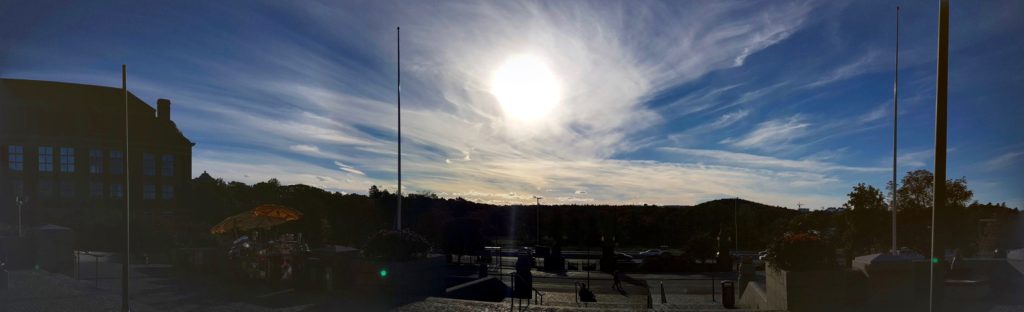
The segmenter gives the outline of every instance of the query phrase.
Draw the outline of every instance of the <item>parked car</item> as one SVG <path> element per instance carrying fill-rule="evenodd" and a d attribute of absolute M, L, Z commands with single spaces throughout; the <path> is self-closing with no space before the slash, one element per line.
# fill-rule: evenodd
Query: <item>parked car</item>
<path fill-rule="evenodd" d="M 671 253 L 667 251 L 660 249 L 649 249 L 639 254 L 639 258 L 643 258 L 661 256 L 671 256 Z"/>
<path fill-rule="evenodd" d="M 752 259 L 752 265 L 753 263 L 755 269 L 764 269 L 767 258 L 767 250 L 763 250 L 763 251 L 758 252 L 757 256 Z"/>

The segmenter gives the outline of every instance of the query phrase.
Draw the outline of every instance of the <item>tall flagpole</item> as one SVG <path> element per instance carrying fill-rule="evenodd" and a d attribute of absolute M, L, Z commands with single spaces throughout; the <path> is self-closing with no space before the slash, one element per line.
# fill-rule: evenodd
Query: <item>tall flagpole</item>
<path fill-rule="evenodd" d="M 896 6 L 896 41 L 895 64 L 894 94 L 893 97 L 894 104 L 893 133 L 893 154 L 892 199 L 890 207 L 892 214 L 892 247 L 891 252 L 894 254 L 898 253 L 897 236 L 897 192 L 898 188 L 897 173 L 897 165 L 898 117 L 898 74 L 899 52 L 899 13 L 900 7 Z"/>
<path fill-rule="evenodd" d="M 128 129 L 129 117 L 128 94 L 126 80 L 126 65 L 122 64 L 122 89 L 124 97 L 125 119 L 125 149 L 124 156 L 125 190 L 125 205 L 124 217 L 125 227 L 124 252 L 122 262 L 122 311 L 130 311 L 129 302 L 130 241 L 130 172 L 129 160 L 130 154 L 128 149 L 129 143 Z"/>
<path fill-rule="evenodd" d="M 948 57 L 949 27 L 949 0 L 942 0 L 940 5 L 937 55 L 936 90 L 936 98 L 934 168 L 935 172 L 933 184 L 934 192 L 931 226 L 931 258 L 929 262 L 929 311 L 933 311 L 935 304 L 934 288 L 936 284 L 935 277 L 935 268 L 944 256 L 944 247 L 946 235 L 942 233 L 938 242 L 936 238 L 936 226 L 948 224 L 944 222 L 937 222 L 940 214 L 945 213 L 946 196 L 945 192 L 946 172 L 947 135 Z"/>
<path fill-rule="evenodd" d="M 396 49 L 397 53 L 396 58 L 397 87 L 396 91 L 397 97 L 398 114 L 397 118 L 398 126 L 397 131 L 398 135 L 397 142 L 398 148 L 397 163 L 398 167 L 397 172 L 397 177 L 398 183 L 397 190 L 396 226 L 396 230 L 400 231 L 402 228 L 401 215 L 402 211 L 401 172 L 401 95 L 400 64 L 400 27 L 396 27 Z"/>

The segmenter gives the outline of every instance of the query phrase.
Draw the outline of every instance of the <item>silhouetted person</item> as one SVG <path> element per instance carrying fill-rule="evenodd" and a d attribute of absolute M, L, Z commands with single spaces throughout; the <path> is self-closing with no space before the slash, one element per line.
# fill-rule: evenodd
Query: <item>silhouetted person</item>
<path fill-rule="evenodd" d="M 613 272 L 613 283 L 612 288 L 616 290 L 623 291 L 621 283 L 622 277 L 622 272 L 618 270 L 617 270 Z"/>
<path fill-rule="evenodd" d="M 586 283 L 580 283 L 580 287 L 578 295 L 580 299 L 581 302 L 596 302 L 596 297 L 592 291 L 588 288 Z"/>

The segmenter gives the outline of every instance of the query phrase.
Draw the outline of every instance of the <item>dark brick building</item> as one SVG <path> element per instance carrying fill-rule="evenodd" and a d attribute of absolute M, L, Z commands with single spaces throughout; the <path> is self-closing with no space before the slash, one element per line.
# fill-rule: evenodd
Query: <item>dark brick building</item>
<path fill-rule="evenodd" d="M 0 215 L 0 224 L 6 224 L 16 231 L 18 211 L 15 196 L 28 196 L 28 201 L 23 206 L 23 222 L 28 225 L 51 223 L 70 227 L 79 232 L 79 241 L 117 241 L 126 195 L 130 195 L 133 217 L 133 227 L 142 231 L 166 228 L 173 225 L 174 216 L 180 211 L 183 194 L 190 180 L 192 143 L 177 128 L 170 116 L 171 104 L 169 100 L 159 98 L 156 110 L 130 93 L 128 97 L 128 148 L 125 154 L 125 100 L 121 88 L 55 82 L 9 79 L 0 79 Z M 126 185 L 124 158 L 128 157 L 130 185 Z"/>

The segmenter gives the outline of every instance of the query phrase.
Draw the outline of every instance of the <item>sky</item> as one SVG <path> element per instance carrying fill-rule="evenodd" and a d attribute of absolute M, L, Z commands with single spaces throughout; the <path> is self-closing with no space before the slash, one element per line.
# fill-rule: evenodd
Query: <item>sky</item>
<path fill-rule="evenodd" d="M 893 72 L 895 57 L 895 1 L 401 1 L 158 1 L 4 1 L 0 3 L 0 77 L 60 81 L 120 87 L 120 64 L 127 64 L 129 90 L 153 106 L 159 97 L 172 100 L 172 119 L 193 143 L 193 176 L 208 172 L 215 177 L 251 183 L 275 178 L 286 184 L 302 183 L 340 192 L 365 194 L 372 184 L 394 191 L 397 184 L 396 27 L 401 27 L 402 183 L 404 193 L 430 193 L 496 204 L 529 203 L 538 195 L 548 204 L 692 204 L 733 196 L 779 206 L 819 208 L 841 206 L 853 186 L 862 182 L 882 188 L 892 175 Z M 1024 208 L 1024 68 L 1024 1 L 953 2 L 950 17 L 948 177 L 965 177 L 977 200 Z M 900 2 L 899 176 L 913 169 L 932 169 L 938 1 Z"/>

